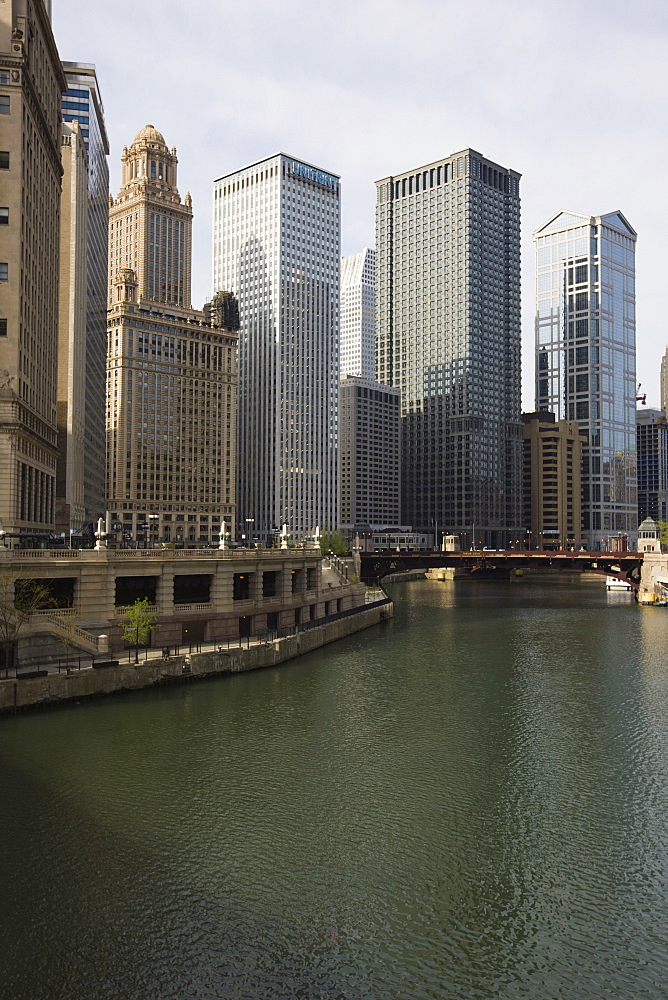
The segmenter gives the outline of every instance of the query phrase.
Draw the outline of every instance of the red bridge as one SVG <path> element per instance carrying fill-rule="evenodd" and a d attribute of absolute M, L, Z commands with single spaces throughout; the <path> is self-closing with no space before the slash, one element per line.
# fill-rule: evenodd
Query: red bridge
<path fill-rule="evenodd" d="M 632 552 L 547 551 L 483 550 L 479 551 L 440 552 L 428 551 L 396 552 L 363 552 L 355 553 L 356 568 L 359 560 L 359 576 L 365 582 L 374 582 L 389 574 L 422 568 L 455 567 L 467 570 L 473 576 L 493 575 L 518 569 L 531 568 L 539 569 L 543 567 L 565 572 L 594 573 L 614 577 L 631 585 L 634 590 L 638 590 L 644 553 Z"/>

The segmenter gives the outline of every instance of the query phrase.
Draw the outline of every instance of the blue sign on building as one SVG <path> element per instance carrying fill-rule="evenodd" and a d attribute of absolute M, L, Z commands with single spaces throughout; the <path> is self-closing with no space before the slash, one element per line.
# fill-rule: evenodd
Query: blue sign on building
<path fill-rule="evenodd" d="M 331 189 L 336 189 L 337 178 L 333 176 L 297 161 L 293 160 L 291 164 L 291 172 L 296 175 L 302 176 L 307 179 L 313 181 Z"/>

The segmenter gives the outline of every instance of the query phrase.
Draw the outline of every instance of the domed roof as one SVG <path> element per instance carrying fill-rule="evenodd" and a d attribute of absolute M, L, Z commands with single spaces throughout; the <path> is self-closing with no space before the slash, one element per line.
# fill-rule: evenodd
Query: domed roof
<path fill-rule="evenodd" d="M 153 125 L 148 124 L 138 132 L 132 144 L 143 141 L 150 143 L 160 144 L 166 148 L 166 144 L 163 136 Z"/>

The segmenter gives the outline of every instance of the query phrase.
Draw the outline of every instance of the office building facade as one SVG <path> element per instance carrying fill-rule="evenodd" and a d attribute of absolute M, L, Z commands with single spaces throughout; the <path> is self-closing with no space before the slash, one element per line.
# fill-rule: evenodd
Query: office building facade
<path fill-rule="evenodd" d="M 366 248 L 359 253 L 342 258 L 341 265 L 340 346 L 340 377 L 355 376 L 374 381 L 376 376 L 376 258 L 374 249 Z"/>
<path fill-rule="evenodd" d="M 69 541 L 71 533 L 82 531 L 85 521 L 84 488 L 84 433 L 86 421 L 86 352 L 88 191 L 87 178 L 87 153 L 78 122 L 62 123 L 61 149 L 63 169 L 60 244 L 57 406 L 58 447 L 55 510 L 56 532 Z"/>
<path fill-rule="evenodd" d="M 218 542 L 221 522 L 225 520 L 228 534 L 233 530 L 235 513 L 236 311 L 228 297 L 218 296 L 205 313 L 190 308 L 192 210 L 189 195 L 182 204 L 178 191 L 175 150 L 169 151 L 160 132 L 147 125 L 123 153 L 122 186 L 117 199 L 110 206 L 110 257 L 107 371 L 107 457 L 108 507 L 114 529 L 127 540 L 203 545 Z"/>
<path fill-rule="evenodd" d="M 538 409 L 553 411 L 559 420 L 576 421 L 584 432 L 582 476 L 582 527 L 586 546 L 593 550 L 605 548 L 611 535 L 627 534 L 632 546 L 637 528 L 636 460 L 635 269 L 636 234 L 620 212 L 596 217 L 560 211 L 535 233 L 536 257 L 536 397 Z"/>
<path fill-rule="evenodd" d="M 214 181 L 213 289 L 229 289 L 238 298 L 240 315 L 238 436 L 239 472 L 238 476 L 239 526 L 247 524 L 251 534 L 267 542 L 285 525 L 293 537 L 311 536 L 317 528 L 332 530 L 338 526 L 338 484 L 337 423 L 339 362 L 340 178 L 285 154 L 279 153 Z"/>
<path fill-rule="evenodd" d="M 522 432 L 520 418 L 520 225 L 519 174 L 496 164 L 470 148 L 417 169 L 377 181 L 376 236 L 377 274 L 377 379 L 402 391 L 402 521 L 422 530 L 437 530 L 472 538 L 473 529 L 478 543 L 501 548 L 520 531 Z"/>
<path fill-rule="evenodd" d="M 660 400 L 661 410 L 664 414 L 667 412 L 668 402 L 668 346 L 661 360 L 660 375 Z"/>
<path fill-rule="evenodd" d="M 400 520 L 400 390 L 366 379 L 349 375 L 340 381 L 339 424 L 340 470 L 341 495 L 340 512 L 341 525 L 345 530 L 398 525 Z"/>
<path fill-rule="evenodd" d="M 6 0 L 0 6 L 0 176 L 2 191 L 0 210 L 0 436 L 0 520 L 2 530 L 10 535 L 46 535 L 54 531 L 57 440 L 56 402 L 57 398 L 58 300 L 61 179 L 62 175 L 60 100 L 66 85 L 51 27 L 48 8 L 42 0 Z"/>
<path fill-rule="evenodd" d="M 650 517 L 656 521 L 668 521 L 668 424 L 664 411 L 650 408 L 636 410 L 637 461 L 638 523 Z"/>
<path fill-rule="evenodd" d="M 107 345 L 109 169 L 108 165 L 109 145 L 105 126 L 103 106 L 95 66 L 87 63 L 62 62 L 67 84 L 61 103 L 63 122 L 70 124 L 76 120 L 86 151 L 87 186 L 86 265 L 85 367 L 85 416 L 83 432 L 84 465 L 83 482 L 84 523 L 89 530 L 105 508 L 106 443 L 105 416 L 106 349 Z"/>
<path fill-rule="evenodd" d="M 582 544 L 581 529 L 581 488 L 582 434 L 576 421 L 556 420 L 553 413 L 539 412 L 523 414 L 524 462 L 523 466 L 524 522 L 525 534 L 517 543 L 532 549 L 552 549 L 556 550 L 580 548 Z"/>

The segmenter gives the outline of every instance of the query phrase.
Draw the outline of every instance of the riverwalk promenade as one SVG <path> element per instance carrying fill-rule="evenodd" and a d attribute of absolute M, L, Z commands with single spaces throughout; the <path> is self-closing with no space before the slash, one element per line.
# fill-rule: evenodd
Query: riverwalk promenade
<path fill-rule="evenodd" d="M 274 634 L 230 640 L 225 643 L 203 643 L 162 649 L 130 649 L 114 660 L 88 659 L 83 663 L 70 659 L 70 666 L 64 666 L 64 660 L 49 663 L 39 669 L 19 672 L 17 676 L 0 679 L 0 714 L 98 696 L 151 688 L 160 685 L 189 682 L 229 673 L 234 673 L 274 666 L 379 623 L 393 616 L 393 603 L 384 594 L 381 598 L 331 616 L 328 620 L 310 623 Z"/>

